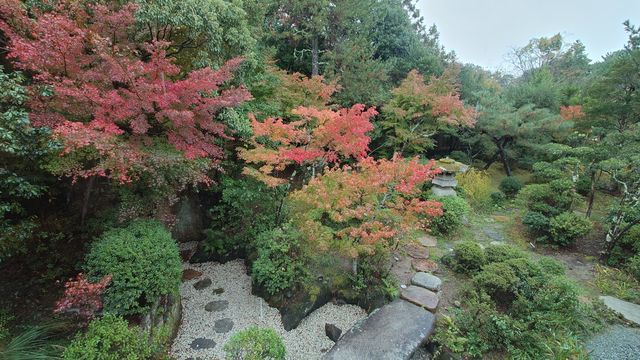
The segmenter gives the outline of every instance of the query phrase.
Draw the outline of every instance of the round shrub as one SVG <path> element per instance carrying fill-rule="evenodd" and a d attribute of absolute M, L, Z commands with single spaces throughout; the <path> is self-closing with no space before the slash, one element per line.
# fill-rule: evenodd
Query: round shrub
<path fill-rule="evenodd" d="M 517 178 L 513 176 L 507 176 L 499 183 L 499 188 L 503 193 L 509 197 L 513 197 L 522 189 L 523 185 L 521 181 Z"/>
<path fill-rule="evenodd" d="M 154 221 L 139 220 L 132 223 L 125 228 L 117 228 L 108 231 L 92 245 L 86 259 L 86 271 L 92 281 L 97 281 L 107 275 L 112 275 L 112 280 L 104 295 L 104 312 L 124 315 L 143 314 L 159 296 L 177 293 L 181 278 L 182 269 L 178 246 L 164 226 L 158 222 Z"/>
<path fill-rule="evenodd" d="M 545 274 L 554 275 L 565 275 L 565 266 L 559 261 L 549 257 L 543 257 L 538 260 L 538 265 L 542 270 Z"/>
<path fill-rule="evenodd" d="M 136 327 L 130 328 L 127 321 L 120 317 L 111 314 L 107 314 L 103 317 L 92 321 L 89 325 L 86 333 L 77 335 L 63 353 L 63 359 L 68 360 L 120 360 L 124 359 L 129 360 L 139 360 L 150 359 L 152 355 L 152 351 L 148 344 L 147 339 Z"/>
<path fill-rule="evenodd" d="M 588 196 L 588 195 L 591 191 L 591 179 L 587 176 L 582 176 L 576 181 L 575 185 L 576 191 L 579 194 L 583 196 Z"/>
<path fill-rule="evenodd" d="M 630 273 L 637 279 L 640 280 L 640 255 L 636 255 L 630 258 L 629 258 L 625 264 L 625 269 Z"/>
<path fill-rule="evenodd" d="M 255 244 L 257 252 L 257 257 L 252 266 L 252 276 L 255 281 L 263 286 L 272 295 L 294 287 L 306 278 L 307 271 L 304 262 L 300 245 L 300 233 L 290 226 L 283 227 L 261 233 L 256 239 Z"/>
<path fill-rule="evenodd" d="M 493 263 L 506 261 L 510 259 L 521 258 L 528 258 L 528 255 L 523 251 L 519 249 L 509 245 L 488 245 L 484 250 L 487 262 L 489 263 Z"/>
<path fill-rule="evenodd" d="M 553 243 L 562 246 L 566 246 L 574 244 L 577 239 L 584 236 L 589 233 L 593 226 L 592 222 L 588 219 L 570 212 L 565 212 L 551 219 L 549 223 L 551 236 Z"/>
<path fill-rule="evenodd" d="M 516 286 L 518 282 L 518 278 L 510 265 L 504 262 L 487 264 L 478 274 L 473 277 L 474 284 L 479 289 L 490 295 L 493 300 L 497 302 L 508 302 L 515 297 Z"/>
<path fill-rule="evenodd" d="M 439 217 L 434 218 L 431 223 L 432 226 L 432 230 L 439 234 L 448 234 L 459 228 L 462 224 L 463 218 L 469 213 L 470 209 L 469 205 L 463 198 L 456 196 L 447 196 L 443 197 L 437 197 L 432 199 L 439 202 L 442 204 L 443 215 Z"/>
<path fill-rule="evenodd" d="M 529 231 L 534 234 L 539 235 L 545 234 L 549 229 L 549 219 L 544 215 L 538 212 L 532 211 L 526 213 L 522 219 L 522 223 L 526 226 Z"/>
<path fill-rule="evenodd" d="M 454 247 L 454 257 L 451 264 L 454 270 L 459 273 L 471 274 L 479 271 L 486 262 L 486 257 L 484 252 L 478 243 L 470 241 L 463 241 L 455 244 Z"/>
<path fill-rule="evenodd" d="M 286 351 L 282 340 L 273 329 L 265 328 L 251 327 L 234 334 L 224 346 L 225 356 L 225 360 L 284 360 Z"/>
<path fill-rule="evenodd" d="M 503 205 L 506 201 L 507 200 L 506 195 L 502 192 L 492 192 L 490 195 L 491 200 L 494 205 L 499 205 L 497 206 Z"/>

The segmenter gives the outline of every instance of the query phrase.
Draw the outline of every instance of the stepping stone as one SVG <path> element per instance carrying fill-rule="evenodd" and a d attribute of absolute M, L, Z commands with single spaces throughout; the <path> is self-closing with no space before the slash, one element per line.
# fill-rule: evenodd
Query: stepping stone
<path fill-rule="evenodd" d="M 218 288 L 214 289 L 212 293 L 215 295 L 219 295 L 223 293 L 224 293 L 224 289 L 220 287 L 221 288 Z"/>
<path fill-rule="evenodd" d="M 190 250 L 183 250 L 180 252 L 180 256 L 183 262 L 187 262 L 190 258 L 192 254 L 192 251 Z"/>
<path fill-rule="evenodd" d="M 417 272 L 411 280 L 411 284 L 436 292 L 438 292 L 441 288 L 442 280 L 434 275 L 423 272 Z"/>
<path fill-rule="evenodd" d="M 233 322 L 230 318 L 226 318 L 219 320 L 215 321 L 214 326 L 214 331 L 218 333 L 226 333 L 230 331 L 233 327 L 234 323 Z"/>
<path fill-rule="evenodd" d="M 640 325 L 640 305 L 624 301 L 614 297 L 610 296 L 599 296 L 606 306 L 615 312 L 620 314 L 625 319 L 638 325 Z"/>
<path fill-rule="evenodd" d="M 429 337 L 434 330 L 435 316 L 421 308 L 408 302 L 398 299 L 374 311 L 366 318 L 354 326 L 342 336 L 329 352 L 322 357 L 326 360 L 386 360 L 391 359 L 406 360 L 410 359 L 412 355 Z"/>
<path fill-rule="evenodd" d="M 429 247 L 436 247 L 437 245 L 437 240 L 434 236 L 430 235 L 426 235 L 419 238 L 418 237 L 418 241 L 422 246 Z"/>
<path fill-rule="evenodd" d="M 193 269 L 184 269 L 182 275 L 182 280 L 185 281 L 191 280 L 201 276 L 202 274 L 203 273 Z"/>
<path fill-rule="evenodd" d="M 329 323 L 325 323 L 325 332 L 326 336 L 334 342 L 336 342 L 339 340 L 341 333 L 342 335 L 342 330 L 335 325 Z"/>
<path fill-rule="evenodd" d="M 438 296 L 433 292 L 424 288 L 417 286 L 413 285 L 401 290 L 400 298 L 408 301 L 414 304 L 433 312 L 437 308 L 439 301 Z"/>
<path fill-rule="evenodd" d="M 429 255 L 428 249 L 420 245 L 414 244 L 407 244 L 404 249 L 408 255 L 412 258 L 417 259 L 427 259 Z"/>
<path fill-rule="evenodd" d="M 197 350 L 215 348 L 216 344 L 212 339 L 202 338 L 195 338 L 197 339 L 193 340 L 190 346 L 192 349 Z"/>
<path fill-rule="evenodd" d="M 436 272 L 438 269 L 438 264 L 435 262 L 431 260 L 427 259 L 412 259 L 412 266 L 416 271 L 425 272 Z"/>
<path fill-rule="evenodd" d="M 196 290 L 201 290 L 211 286 L 212 282 L 213 281 L 209 278 L 205 278 L 197 282 L 193 285 Z"/>
<path fill-rule="evenodd" d="M 483 231 L 485 235 L 494 241 L 498 241 L 500 242 L 504 241 L 504 236 L 497 231 L 493 229 L 485 228 Z"/>
<path fill-rule="evenodd" d="M 218 311 L 222 311 L 227 309 L 229 304 L 227 300 L 220 300 L 216 301 L 212 301 L 205 305 L 205 311 L 212 312 Z"/>

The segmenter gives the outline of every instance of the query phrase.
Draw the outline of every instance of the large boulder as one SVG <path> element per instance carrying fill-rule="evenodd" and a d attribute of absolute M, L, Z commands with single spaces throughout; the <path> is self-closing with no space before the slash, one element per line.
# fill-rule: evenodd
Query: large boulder
<path fill-rule="evenodd" d="M 387 360 L 392 359 L 405 360 L 410 359 L 413 354 L 421 345 L 425 343 L 433 331 L 435 324 L 435 316 L 421 308 L 408 302 L 398 299 L 374 312 L 343 335 L 330 351 L 325 354 L 324 359 L 329 360 L 358 360 L 362 359 L 375 360 Z"/>

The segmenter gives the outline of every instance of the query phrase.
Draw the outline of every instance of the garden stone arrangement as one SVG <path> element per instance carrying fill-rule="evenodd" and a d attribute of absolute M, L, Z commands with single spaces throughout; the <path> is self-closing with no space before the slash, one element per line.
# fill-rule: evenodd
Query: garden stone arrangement
<path fill-rule="evenodd" d="M 365 311 L 357 306 L 327 304 L 312 313 L 303 320 L 298 327 L 290 331 L 285 331 L 281 321 L 281 316 L 277 309 L 271 307 L 261 298 L 251 294 L 251 279 L 248 275 L 243 260 L 235 260 L 222 264 L 214 262 L 198 264 L 184 263 L 185 273 L 192 274 L 199 271 L 200 276 L 183 282 L 180 289 L 183 303 L 182 323 L 171 348 L 171 355 L 179 360 L 192 359 L 224 359 L 224 345 L 234 333 L 252 326 L 274 329 L 283 339 L 287 353 L 287 359 L 318 359 L 333 346 L 334 342 L 325 335 L 325 325 L 329 323 L 341 329 L 347 330 L 366 316 Z"/>

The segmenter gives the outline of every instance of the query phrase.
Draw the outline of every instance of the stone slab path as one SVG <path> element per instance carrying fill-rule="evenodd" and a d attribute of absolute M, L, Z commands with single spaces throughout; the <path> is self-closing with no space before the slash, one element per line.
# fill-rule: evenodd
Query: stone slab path
<path fill-rule="evenodd" d="M 608 308 L 621 315 L 627 320 L 632 322 L 640 326 L 640 305 L 624 301 L 614 297 L 610 296 L 600 296 L 600 298 Z M 638 354 L 638 358 L 640 359 L 640 354 Z"/>
<path fill-rule="evenodd" d="M 394 360 L 409 359 L 419 346 L 424 343 L 432 332 L 435 325 L 435 315 L 421 308 L 406 301 L 398 299 L 391 303 L 376 310 L 364 321 L 356 325 L 347 332 L 325 356 L 324 359 L 331 360 Z"/>
<path fill-rule="evenodd" d="M 366 312 L 357 306 L 328 304 L 315 311 L 302 321 L 296 329 L 285 331 L 281 322 L 281 316 L 277 309 L 269 307 L 264 300 L 251 294 L 251 279 L 246 273 L 246 269 L 242 260 L 236 260 L 224 264 L 214 263 L 192 264 L 184 263 L 185 270 L 189 269 L 187 279 L 181 285 L 181 293 L 183 309 L 182 321 L 176 338 L 171 348 L 171 354 L 176 360 L 197 359 L 224 359 L 223 347 L 233 334 L 243 329 L 253 326 L 273 328 L 283 339 L 287 353 L 287 359 L 294 360 L 307 359 L 312 360 L 321 358 L 335 343 L 325 335 L 325 323 L 331 323 L 346 331 L 360 320 L 366 318 Z"/>

